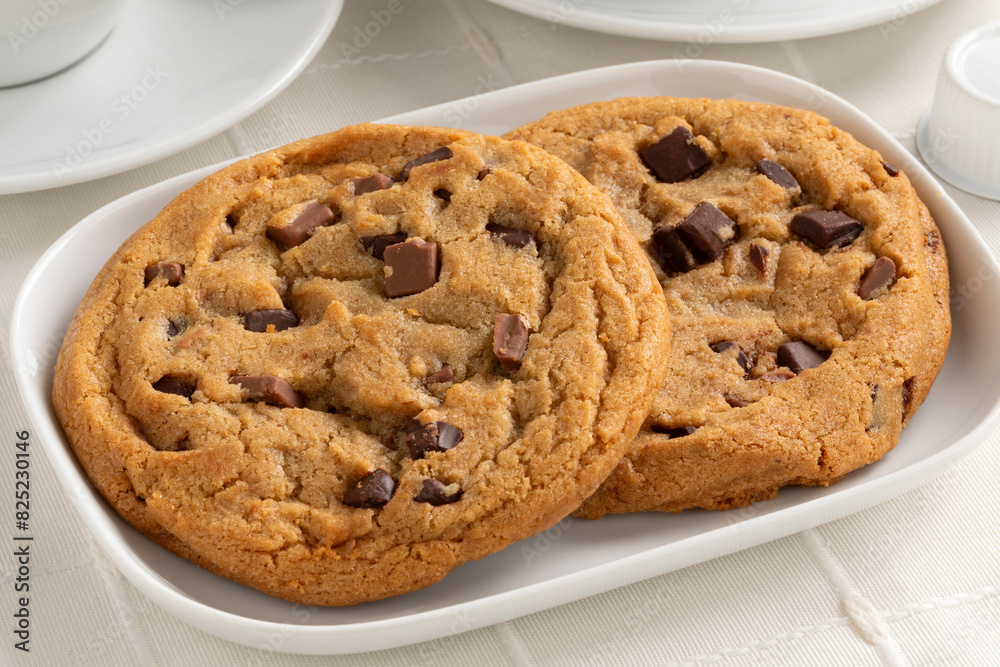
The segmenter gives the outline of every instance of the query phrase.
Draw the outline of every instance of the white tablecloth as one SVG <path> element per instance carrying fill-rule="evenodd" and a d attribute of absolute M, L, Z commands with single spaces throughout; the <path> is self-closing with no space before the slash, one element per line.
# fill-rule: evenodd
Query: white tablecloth
<path fill-rule="evenodd" d="M 30 655 L 13 649 L 16 561 L 9 549 L 0 558 L 0 664 L 93 665 L 613 664 L 832 665 L 1000 665 L 1000 520 L 1000 447 L 995 434 L 971 455 L 916 490 L 867 511 L 762 546 L 499 625 L 403 648 L 355 656 L 315 657 L 268 654 L 212 637 L 170 616 L 132 587 L 108 562 L 86 532 L 42 455 L 33 457 L 32 641 Z M 402 11 L 361 50 L 353 44 L 356 33 L 387 0 L 349 0 L 332 37 L 304 73 L 273 101 L 234 128 L 193 148 L 128 173 L 61 189 L 0 197 L 0 329 L 4 369 L 0 376 L 0 406 L 4 437 L 0 468 L 13 471 L 13 433 L 29 427 L 13 383 L 6 342 L 10 311 L 20 283 L 41 253 L 67 228 L 97 208 L 136 189 L 195 168 L 360 121 L 375 119 L 521 82 L 616 63 L 690 56 L 747 63 L 782 71 L 826 87 L 864 110 L 915 153 L 914 128 L 930 103 L 942 55 L 956 36 L 1000 16 L 998 0 L 947 0 L 917 13 L 903 13 L 885 24 L 830 37 L 752 45 L 657 42 L 587 32 L 523 16 L 484 2 L 402 0 Z M 1000 204 L 945 186 L 997 252 L 1000 247 Z M 0 474 L 0 505 L 13 507 L 13 474 Z"/>

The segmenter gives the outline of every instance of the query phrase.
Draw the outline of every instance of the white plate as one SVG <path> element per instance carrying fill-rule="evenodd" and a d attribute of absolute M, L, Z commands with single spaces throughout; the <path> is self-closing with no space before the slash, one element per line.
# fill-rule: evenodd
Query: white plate
<path fill-rule="evenodd" d="M 161 549 L 125 523 L 91 487 L 68 447 L 50 404 L 53 362 L 68 323 L 86 287 L 108 256 L 138 225 L 154 216 L 172 197 L 217 168 L 211 167 L 146 188 L 107 205 L 72 228 L 41 258 L 24 283 L 14 309 L 10 341 L 18 386 L 35 428 L 34 433 L 92 533 L 125 576 L 162 608 L 202 630 L 246 645 L 299 653 L 349 653 L 392 647 L 450 635 L 544 609 L 783 536 L 859 510 L 900 493 L 946 467 L 980 443 L 997 424 L 1000 399 L 1000 348 L 994 344 L 1000 316 L 1000 270 L 967 218 L 921 165 L 868 117 L 831 93 L 789 76 L 749 66 L 705 61 L 636 63 L 558 77 L 397 116 L 390 120 L 418 124 L 456 125 L 496 135 L 565 105 L 621 96 L 666 94 L 742 98 L 817 109 L 907 172 L 943 230 L 952 266 L 954 331 L 951 348 L 936 385 L 894 451 L 879 462 L 854 473 L 832 488 L 785 488 L 776 499 L 731 512 L 688 511 L 679 515 L 645 514 L 606 517 L 600 521 L 566 520 L 539 536 L 462 567 L 429 588 L 389 600 L 341 609 L 308 609 L 274 599 L 211 574 Z"/>
<path fill-rule="evenodd" d="M 942 0 L 935 0 L 797 0 L 658 0 L 490 0 L 510 9 L 553 22 L 596 31 L 652 39 L 688 41 L 699 53 L 686 53 L 690 57 L 698 57 L 702 46 L 713 43 L 743 43 L 801 39 L 844 32 L 885 22 L 902 20 L 907 16 Z"/>
<path fill-rule="evenodd" d="M 343 0 L 317 0 L 182 2 L 174 0 L 130 0 L 108 39 L 83 61 L 61 73 L 35 83 L 0 90 L 0 194 L 31 191 L 87 181 L 143 165 L 201 142 L 250 115 L 288 85 L 324 44 L 341 11 Z"/>

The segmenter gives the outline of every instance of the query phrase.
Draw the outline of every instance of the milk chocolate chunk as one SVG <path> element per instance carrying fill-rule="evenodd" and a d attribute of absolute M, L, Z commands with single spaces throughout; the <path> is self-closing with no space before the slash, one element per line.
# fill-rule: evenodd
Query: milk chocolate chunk
<path fill-rule="evenodd" d="M 343 500 L 343 504 L 353 507 L 371 509 L 384 507 L 392 497 L 395 490 L 396 484 L 388 472 L 380 468 L 361 478 L 346 493 Z"/>
<path fill-rule="evenodd" d="M 676 128 L 669 134 L 657 142 L 640 150 L 640 155 L 645 163 L 661 182 L 672 183 L 699 176 L 711 165 L 711 157 L 695 142 L 695 138 L 687 128 L 681 126 Z"/>
<path fill-rule="evenodd" d="M 184 265 L 176 262 L 160 262 L 146 267 L 144 274 L 144 286 L 147 286 L 158 277 L 163 277 L 166 281 L 168 286 L 172 287 L 179 285 L 184 275 L 185 269 Z"/>
<path fill-rule="evenodd" d="M 178 395 L 186 398 L 190 398 L 196 389 L 196 385 L 188 379 L 182 376 L 173 374 L 167 374 L 152 384 L 154 390 L 164 393 Z"/>
<path fill-rule="evenodd" d="M 697 205 L 690 215 L 675 228 L 681 239 L 699 263 L 704 264 L 718 259 L 727 247 L 735 241 L 738 230 L 736 223 L 718 208 L 706 202 L 702 202 Z"/>
<path fill-rule="evenodd" d="M 246 313 L 244 317 L 244 329 L 255 332 L 269 332 L 269 326 L 273 326 L 272 333 L 299 326 L 299 318 L 293 311 L 281 309 L 262 309 Z"/>
<path fill-rule="evenodd" d="M 387 247 L 405 241 L 408 236 L 404 233 L 397 233 L 393 234 L 363 237 L 361 239 L 364 249 L 372 256 L 380 260 L 384 260 L 384 252 Z"/>
<path fill-rule="evenodd" d="M 268 237 L 286 248 L 291 248 L 299 245 L 308 240 L 317 228 L 330 225 L 334 222 L 336 216 L 330 207 L 319 202 L 315 201 L 308 204 L 296 218 L 286 225 L 281 227 L 268 223 L 266 233 Z"/>
<path fill-rule="evenodd" d="M 776 383 L 782 383 L 795 377 L 796 374 L 789 370 L 784 369 L 780 369 L 775 371 L 769 372 L 761 376 L 762 381 Z"/>
<path fill-rule="evenodd" d="M 698 265 L 694 258 L 683 242 L 675 228 L 662 228 L 653 233 L 649 246 L 650 253 L 658 262 L 664 271 L 682 273 L 692 270 Z"/>
<path fill-rule="evenodd" d="M 437 197 L 450 204 L 452 193 L 445 189 L 438 189 L 433 191 L 433 194 Z"/>
<path fill-rule="evenodd" d="M 756 163 L 756 171 L 769 179 L 778 185 L 788 190 L 793 190 L 800 189 L 799 183 L 784 166 L 770 159 L 762 159 Z"/>
<path fill-rule="evenodd" d="M 736 350 L 735 358 L 740 367 L 746 372 L 750 371 L 752 365 L 749 358 L 737 344 L 731 341 L 722 341 L 709 346 L 712 350 L 718 353 L 725 353 L 732 349 Z"/>
<path fill-rule="evenodd" d="M 425 425 L 416 419 L 411 419 L 407 424 L 405 442 L 411 457 L 415 459 L 420 459 L 430 452 L 441 452 L 449 450 L 462 442 L 464 435 L 460 429 L 446 422 L 436 421 Z"/>
<path fill-rule="evenodd" d="M 727 404 L 731 407 L 736 408 L 740 408 L 750 406 L 751 402 L 739 397 L 732 394 L 725 394 L 724 398 Z"/>
<path fill-rule="evenodd" d="M 179 334 L 184 328 L 182 323 L 180 323 L 170 320 L 167 324 L 166 334 L 168 338 L 172 338 Z"/>
<path fill-rule="evenodd" d="M 385 295 L 391 298 L 416 294 L 433 286 L 437 281 L 439 270 L 439 252 L 437 244 L 414 238 L 401 243 L 394 244 L 385 248 L 383 256 L 386 266 L 392 270 L 385 278 Z"/>
<path fill-rule="evenodd" d="M 496 356 L 505 370 L 512 371 L 518 370 L 521 365 L 521 360 L 526 350 L 529 339 L 529 332 L 526 321 L 519 315 L 501 313 L 496 316 L 493 348 Z"/>
<path fill-rule="evenodd" d="M 247 375 L 234 375 L 228 380 L 232 384 L 238 384 L 247 391 L 251 400 L 260 401 L 283 408 L 301 408 L 305 404 L 301 395 L 293 389 L 287 381 L 272 375 L 251 376 Z"/>
<path fill-rule="evenodd" d="M 693 426 L 669 427 L 659 424 L 653 423 L 651 426 L 651 430 L 656 433 L 667 435 L 670 439 L 682 437 L 690 435 L 696 431 L 697 427 Z"/>
<path fill-rule="evenodd" d="M 916 380 L 916 376 L 911 376 L 904 381 L 902 387 L 903 411 L 903 416 L 904 420 L 911 406 Z"/>
<path fill-rule="evenodd" d="M 875 292 L 886 286 L 890 286 L 895 280 L 897 271 L 896 266 L 893 260 L 884 256 L 878 258 L 872 266 L 863 275 L 857 292 L 860 298 L 865 300 L 869 300 Z"/>
<path fill-rule="evenodd" d="M 761 274 L 766 273 L 767 257 L 770 253 L 767 247 L 751 243 L 749 249 L 749 257 L 751 262 Z"/>
<path fill-rule="evenodd" d="M 491 171 L 490 167 L 486 166 L 481 169 L 477 174 L 477 180 L 482 181 Z"/>
<path fill-rule="evenodd" d="M 784 343 L 777 349 L 777 361 L 779 365 L 789 368 L 793 373 L 798 374 L 804 370 L 818 366 L 829 357 L 830 352 L 819 350 L 802 340 Z"/>
<path fill-rule="evenodd" d="M 863 227 L 859 221 L 840 211 L 810 210 L 796 215 L 791 222 L 790 230 L 812 242 L 821 248 L 826 249 L 836 247 L 841 247 L 850 243 L 860 235 Z"/>
<path fill-rule="evenodd" d="M 395 182 L 392 177 L 382 173 L 378 173 L 373 175 L 365 177 L 356 177 L 348 179 L 352 186 L 354 195 L 357 196 L 376 191 L 390 188 Z"/>
<path fill-rule="evenodd" d="M 448 486 L 436 479 L 431 478 L 423 479 L 421 491 L 414 498 L 415 502 L 427 503 L 433 506 L 437 506 L 454 503 L 460 499 L 462 495 L 460 491 L 450 494 L 446 491 Z"/>
<path fill-rule="evenodd" d="M 405 165 L 400 173 L 398 180 L 403 181 L 407 180 L 413 168 L 434 162 L 448 159 L 452 157 L 452 152 L 450 148 L 446 147 L 442 147 L 412 160 Z"/>
<path fill-rule="evenodd" d="M 533 241 L 537 242 L 534 233 L 529 230 L 507 227 L 492 223 L 487 225 L 486 230 L 492 235 L 498 237 L 507 244 L 519 248 L 524 247 Z"/>
<path fill-rule="evenodd" d="M 896 166 L 881 159 L 880 162 L 889 176 L 894 177 L 898 176 L 900 172 L 899 168 Z"/>
<path fill-rule="evenodd" d="M 425 386 L 433 384 L 451 382 L 454 378 L 454 372 L 451 366 L 445 363 L 440 370 L 423 378 L 422 382 Z"/>

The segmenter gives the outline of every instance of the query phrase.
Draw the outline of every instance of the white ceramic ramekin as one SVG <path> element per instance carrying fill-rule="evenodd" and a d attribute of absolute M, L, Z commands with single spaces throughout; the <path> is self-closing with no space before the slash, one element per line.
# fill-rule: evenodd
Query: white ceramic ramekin
<path fill-rule="evenodd" d="M 938 79 L 932 107 L 920 122 L 917 135 L 919 149 L 923 158 L 936 174 L 953 185 L 976 195 L 1000 200 L 1000 20 L 964 34 L 952 44 L 947 52 Z"/>
<path fill-rule="evenodd" d="M 92 51 L 109 33 L 115 24 L 125 0 L 1 0 L 0 8 L 0 88 L 31 82 L 58 72 L 70 66 Z"/>

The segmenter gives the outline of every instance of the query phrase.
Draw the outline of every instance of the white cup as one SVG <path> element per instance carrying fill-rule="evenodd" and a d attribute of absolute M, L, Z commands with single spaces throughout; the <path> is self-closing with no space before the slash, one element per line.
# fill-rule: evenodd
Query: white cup
<path fill-rule="evenodd" d="M 918 147 L 923 158 L 936 174 L 953 185 L 979 196 L 1000 200 L 1000 21 L 995 21 L 962 35 L 948 49 L 939 76 L 931 109 L 922 120 L 917 133 Z"/>
<path fill-rule="evenodd" d="M 54 74 L 77 62 L 97 47 L 110 32 L 118 19 L 125 0 L 0 0 L 0 88 L 26 83 Z"/>

